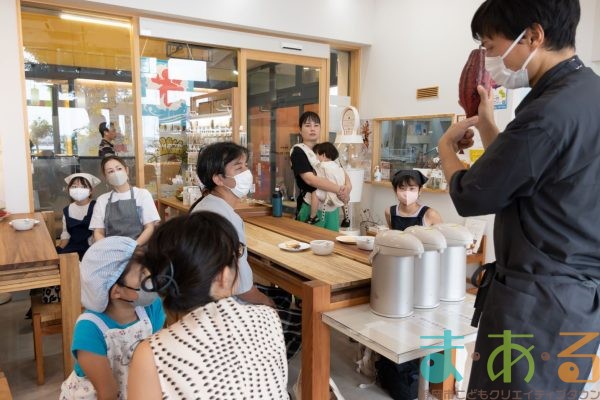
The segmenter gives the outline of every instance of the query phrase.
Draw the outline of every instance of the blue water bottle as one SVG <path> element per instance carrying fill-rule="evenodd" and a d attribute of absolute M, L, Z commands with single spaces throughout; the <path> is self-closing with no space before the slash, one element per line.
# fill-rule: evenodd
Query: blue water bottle
<path fill-rule="evenodd" d="M 283 207 L 282 200 L 282 194 L 279 187 L 275 187 L 275 191 L 272 196 L 272 215 L 275 217 L 281 217 L 282 215 Z"/>

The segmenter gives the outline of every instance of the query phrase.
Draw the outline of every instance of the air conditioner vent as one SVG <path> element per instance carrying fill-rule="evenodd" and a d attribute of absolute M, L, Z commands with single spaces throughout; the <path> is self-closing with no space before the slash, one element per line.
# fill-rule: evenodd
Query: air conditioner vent
<path fill-rule="evenodd" d="M 417 89 L 417 97 L 416 95 L 417 100 L 422 99 L 432 98 L 436 98 L 439 97 L 439 87 L 435 86 L 437 87 L 430 87 Z"/>

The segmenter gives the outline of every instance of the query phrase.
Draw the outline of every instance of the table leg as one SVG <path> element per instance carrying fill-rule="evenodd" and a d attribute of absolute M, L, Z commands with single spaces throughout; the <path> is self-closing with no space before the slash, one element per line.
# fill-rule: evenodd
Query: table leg
<path fill-rule="evenodd" d="M 450 375 L 446 380 L 441 383 L 435 384 L 430 385 L 430 389 L 429 393 L 436 397 L 440 400 L 447 399 L 453 399 L 454 397 L 455 378 L 454 375 Z M 451 351 L 451 361 L 453 367 L 456 362 L 456 349 L 446 350 L 447 351 Z"/>
<path fill-rule="evenodd" d="M 62 338 L 63 346 L 64 374 L 66 379 L 73 369 L 73 358 L 70 352 L 75 323 L 78 317 L 81 313 L 80 274 L 79 267 L 79 259 L 77 253 L 59 254 L 60 262 L 60 276 L 61 298 L 62 328 L 63 334 Z"/>
<path fill-rule="evenodd" d="M 330 299 L 330 286 L 324 282 L 316 281 L 310 281 L 303 284 L 302 309 L 302 363 L 301 367 L 302 379 L 302 400 L 320 400 L 329 398 L 330 347 L 330 332 L 328 326 L 321 321 L 321 313 L 328 310 Z"/>
<path fill-rule="evenodd" d="M 157 208 L 161 222 L 165 222 L 165 209 L 166 207 L 161 201 L 157 201 Z"/>

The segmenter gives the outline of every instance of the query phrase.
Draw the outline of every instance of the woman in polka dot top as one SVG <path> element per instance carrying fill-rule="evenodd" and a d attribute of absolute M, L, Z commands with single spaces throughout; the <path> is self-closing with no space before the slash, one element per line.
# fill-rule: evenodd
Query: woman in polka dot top
<path fill-rule="evenodd" d="M 273 308 L 263 305 L 241 304 L 232 296 L 237 282 L 238 259 L 244 248 L 232 224 L 220 215 L 210 212 L 202 211 L 170 220 L 159 227 L 149 241 L 147 250 L 138 261 L 149 269 L 150 274 L 142 283 L 142 290 L 160 292 L 167 315 L 167 328 L 156 333 L 137 347 L 129 369 L 128 396 L 129 400 L 144 399 L 287 399 L 287 359 L 281 324 L 277 313 Z"/>

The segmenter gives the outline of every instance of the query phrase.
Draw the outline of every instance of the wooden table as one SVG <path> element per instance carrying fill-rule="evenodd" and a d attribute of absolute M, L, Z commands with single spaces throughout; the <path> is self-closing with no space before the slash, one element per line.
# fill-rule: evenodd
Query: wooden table
<path fill-rule="evenodd" d="M 336 237 L 340 236 L 340 233 L 318 227 L 298 221 L 289 216 L 280 217 L 264 216 L 247 219 L 248 222 L 274 232 L 287 236 L 296 240 L 309 243 L 311 240 L 320 239 L 335 241 L 334 253 L 341 255 L 364 264 L 369 264 L 369 257 L 370 251 L 361 250 L 354 244 L 346 244 L 336 241 Z"/>
<path fill-rule="evenodd" d="M 309 249 L 302 252 L 289 252 L 279 249 L 277 245 L 291 239 L 306 241 L 329 238 L 336 233 L 302 223 L 289 218 L 253 217 L 245 219 L 246 238 L 248 251 L 248 259 L 254 273 L 302 299 L 302 391 L 303 399 L 329 399 L 330 338 L 329 329 L 321 320 L 322 312 L 365 303 L 369 301 L 371 266 L 356 259 L 367 260 L 369 252 L 356 251 L 336 241 L 334 253 L 327 256 L 316 256 Z M 349 257 L 343 253 L 354 255 Z"/>
<path fill-rule="evenodd" d="M 61 298 L 63 341 L 63 354 L 65 378 L 73 370 L 73 361 L 70 350 L 75 322 L 81 311 L 79 265 L 79 260 L 76 253 L 58 255 L 41 213 L 30 213 L 28 214 L 14 214 L 0 222 L 0 292 L 11 292 L 57 285 L 61 285 Z M 41 221 L 30 230 L 26 231 L 16 231 L 9 225 L 9 221 L 19 218 L 33 218 Z"/>
<path fill-rule="evenodd" d="M 243 218 L 257 216 L 270 215 L 272 212 L 269 204 L 252 201 L 252 202 L 242 201 L 239 206 L 235 208 L 236 212 Z M 165 222 L 165 210 L 167 206 L 179 212 L 185 213 L 189 212 L 190 205 L 184 205 L 182 201 L 173 196 L 169 197 L 158 199 L 158 210 L 161 220 Z"/>

